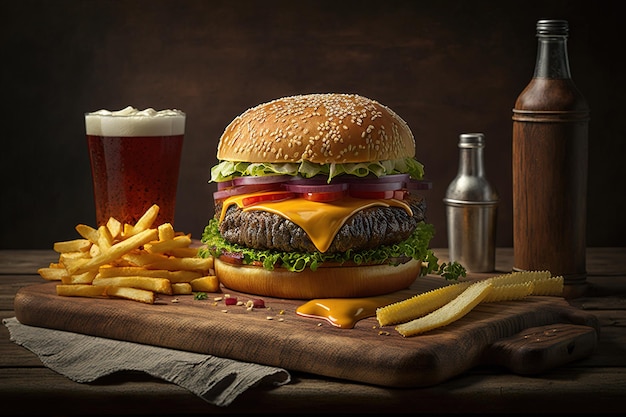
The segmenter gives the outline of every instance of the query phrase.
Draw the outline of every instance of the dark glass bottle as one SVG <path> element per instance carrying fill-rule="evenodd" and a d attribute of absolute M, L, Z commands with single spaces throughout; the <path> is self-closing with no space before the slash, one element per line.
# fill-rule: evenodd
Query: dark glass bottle
<path fill-rule="evenodd" d="M 548 270 L 554 275 L 563 275 L 566 285 L 586 284 L 586 224 L 588 160 L 588 136 L 589 108 L 587 102 L 572 81 L 567 50 L 568 22 L 563 20 L 540 20 L 537 24 L 538 49 L 534 76 L 516 100 L 513 112 L 513 140 L 512 144 L 513 192 L 514 270 Z"/>

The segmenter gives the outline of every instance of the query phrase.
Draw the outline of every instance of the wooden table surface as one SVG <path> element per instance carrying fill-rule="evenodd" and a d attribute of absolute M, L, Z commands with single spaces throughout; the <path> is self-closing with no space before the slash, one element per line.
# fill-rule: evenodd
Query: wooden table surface
<path fill-rule="evenodd" d="M 597 315 L 601 326 L 601 333 L 596 351 L 589 357 L 563 366 L 538 376 L 521 376 L 493 367 L 476 368 L 456 378 L 432 387 L 413 389 L 394 389 L 354 383 L 291 371 L 293 382 L 278 388 L 249 390 L 227 407 L 213 406 L 178 386 L 139 373 L 122 373 L 109 376 L 89 384 L 76 383 L 43 366 L 37 356 L 10 341 L 8 329 L 0 325 L 0 409 L 3 415 L 50 415 L 93 414 L 140 415 L 243 413 L 299 413 L 334 412 L 377 413 L 410 412 L 417 414 L 442 413 L 586 413 L 596 415 L 602 413 L 626 413 L 626 248 L 589 248 L 587 252 L 588 285 L 582 294 L 568 301 L 571 305 Z M 59 258 L 52 250 L 0 250 L 0 314 L 2 319 L 14 316 L 13 301 L 20 287 L 43 282 L 35 270 Z M 496 273 L 510 272 L 512 263 L 512 249 L 499 247 L 496 256 Z M 441 260 L 446 260 L 447 249 L 435 249 Z"/>

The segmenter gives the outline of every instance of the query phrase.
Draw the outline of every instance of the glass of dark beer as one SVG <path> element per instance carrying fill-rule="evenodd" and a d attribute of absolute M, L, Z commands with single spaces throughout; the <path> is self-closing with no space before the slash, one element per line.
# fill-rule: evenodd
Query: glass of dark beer
<path fill-rule="evenodd" d="M 156 111 L 151 108 L 140 110 L 130 106 L 118 111 L 101 110 L 85 114 L 86 134 L 91 167 L 97 226 L 106 224 L 111 216 L 123 223 L 134 224 L 149 207 L 156 203 L 160 208 L 155 224 L 174 223 L 176 196 L 186 117 L 185 113 L 179 110 L 166 110 Z"/>

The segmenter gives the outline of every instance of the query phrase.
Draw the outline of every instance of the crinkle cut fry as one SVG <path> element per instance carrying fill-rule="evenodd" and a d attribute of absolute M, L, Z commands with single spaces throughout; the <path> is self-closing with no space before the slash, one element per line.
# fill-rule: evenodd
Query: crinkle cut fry
<path fill-rule="evenodd" d="M 427 293 L 418 294 L 406 300 L 400 301 L 377 309 L 376 316 L 380 326 L 392 325 L 405 322 L 427 314 L 443 306 L 454 299 L 466 289 L 472 282 L 461 282 L 452 284 L 426 292 Z"/>
<path fill-rule="evenodd" d="M 406 337 L 411 336 L 437 328 L 445 326 L 463 317 L 468 313 L 486 297 L 494 286 L 490 280 L 483 280 L 472 284 L 453 300 L 442 307 L 434 311 L 427 315 L 397 326 L 396 329 L 401 335 Z"/>

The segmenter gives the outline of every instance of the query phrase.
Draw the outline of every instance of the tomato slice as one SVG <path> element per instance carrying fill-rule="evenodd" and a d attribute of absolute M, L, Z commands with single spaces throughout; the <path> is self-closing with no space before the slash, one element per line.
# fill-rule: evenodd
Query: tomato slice
<path fill-rule="evenodd" d="M 262 193 L 251 195 L 242 199 L 242 203 L 244 207 L 246 207 L 260 203 L 271 201 L 273 202 L 286 200 L 297 197 L 295 193 L 286 191 L 279 191 L 277 192 L 270 192 Z"/>
<path fill-rule="evenodd" d="M 403 189 L 399 190 L 395 190 L 394 193 L 394 197 L 392 198 L 399 200 L 404 200 L 409 193 L 410 192 L 406 189 Z"/>
<path fill-rule="evenodd" d="M 310 192 L 301 194 L 302 198 L 310 201 L 319 202 L 329 202 L 338 200 L 343 198 L 346 196 L 346 192 L 342 190 L 343 191 L 325 192 Z"/>

